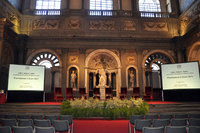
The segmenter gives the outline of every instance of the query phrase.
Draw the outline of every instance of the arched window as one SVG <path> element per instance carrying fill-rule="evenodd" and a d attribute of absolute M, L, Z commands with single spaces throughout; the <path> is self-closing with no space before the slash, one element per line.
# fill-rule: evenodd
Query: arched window
<path fill-rule="evenodd" d="M 36 11 L 35 14 L 38 15 L 60 15 L 61 1 L 62 0 L 36 0 L 36 8 L 35 6 Z"/>
<path fill-rule="evenodd" d="M 50 68 L 54 66 L 59 66 L 59 62 L 56 56 L 51 53 L 47 52 L 43 52 L 43 53 L 38 54 L 32 59 L 31 64 L 32 65 L 42 65 L 46 67 L 46 68 Z"/>
<path fill-rule="evenodd" d="M 171 62 L 169 58 L 169 57 L 162 53 L 158 53 L 160 52 L 152 54 L 149 56 L 148 56 L 145 62 L 145 74 L 146 84 L 144 85 L 149 86 L 150 86 L 154 88 L 161 88 L 161 74 L 160 76 L 161 66 L 163 64 L 170 64 Z"/>
<path fill-rule="evenodd" d="M 90 0 L 89 6 L 91 7 L 88 9 L 92 10 L 90 11 L 90 15 L 101 16 L 112 16 L 112 14 L 111 10 L 113 10 L 113 0 Z"/>
<path fill-rule="evenodd" d="M 161 12 L 161 8 L 159 0 L 139 0 L 139 11 L 142 12 Z M 152 13 L 141 13 L 141 17 L 158 17 L 160 16 L 156 16 Z"/>

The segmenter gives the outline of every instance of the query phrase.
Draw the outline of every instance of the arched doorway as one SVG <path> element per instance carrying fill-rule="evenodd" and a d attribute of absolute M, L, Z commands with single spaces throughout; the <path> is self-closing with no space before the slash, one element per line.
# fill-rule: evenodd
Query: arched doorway
<path fill-rule="evenodd" d="M 190 49 L 189 48 L 188 57 L 188 61 L 199 61 L 200 64 L 200 41 L 199 41 L 195 43 L 194 43 Z"/>
<path fill-rule="evenodd" d="M 100 49 L 92 52 L 87 56 L 85 64 L 85 84 L 87 92 L 88 93 L 89 93 L 90 98 L 93 94 L 93 88 L 94 88 L 100 84 L 100 73 L 103 72 L 104 72 L 106 79 L 105 77 L 105 82 L 106 86 L 111 87 L 113 90 L 113 92 L 116 92 L 116 96 L 120 95 L 119 94 L 119 89 L 121 86 L 121 64 L 118 56 L 113 52 L 109 50 L 105 49 Z"/>
<path fill-rule="evenodd" d="M 144 69 L 144 83 L 145 87 L 152 87 L 154 91 L 154 99 L 161 99 L 161 95 L 156 95 L 156 94 L 161 92 L 162 88 L 161 79 L 161 65 L 164 64 L 168 64 L 175 63 L 174 59 L 167 52 L 160 50 L 156 50 L 148 53 L 145 57 L 143 61 Z"/>

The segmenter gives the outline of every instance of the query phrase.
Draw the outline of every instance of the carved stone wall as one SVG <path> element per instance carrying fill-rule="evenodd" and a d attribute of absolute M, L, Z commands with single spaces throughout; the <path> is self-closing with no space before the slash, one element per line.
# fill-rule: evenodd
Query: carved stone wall
<path fill-rule="evenodd" d="M 168 30 L 168 26 L 166 22 L 144 22 L 144 30 L 147 31 L 163 31 L 167 32 Z"/>
<path fill-rule="evenodd" d="M 101 55 L 98 55 L 94 57 L 90 60 L 89 67 L 89 68 L 96 69 L 106 68 L 107 69 L 114 69 L 118 66 L 117 63 L 114 58 L 113 58 L 109 56 L 104 54 L 99 54 Z"/>
<path fill-rule="evenodd" d="M 34 20 L 33 23 L 33 30 L 50 29 L 58 29 L 59 25 L 59 20 L 55 20 L 41 19 L 36 19 L 38 20 Z"/>
<path fill-rule="evenodd" d="M 110 31 L 111 30 L 115 30 L 115 22 L 111 20 L 90 20 L 89 23 L 89 29 L 92 30 L 106 30 Z"/>

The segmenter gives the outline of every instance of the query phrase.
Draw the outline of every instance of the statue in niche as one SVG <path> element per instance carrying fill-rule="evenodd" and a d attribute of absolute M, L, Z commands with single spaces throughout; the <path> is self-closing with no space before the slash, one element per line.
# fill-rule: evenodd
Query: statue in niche
<path fill-rule="evenodd" d="M 130 69 L 129 74 L 129 88 L 133 88 L 134 87 L 135 75 L 132 69 L 131 71 Z"/>
<path fill-rule="evenodd" d="M 103 68 L 99 70 L 99 85 L 97 86 L 105 86 L 106 84 L 106 73 L 104 69 Z"/>
<path fill-rule="evenodd" d="M 70 74 L 71 78 L 70 80 L 71 86 L 72 88 L 76 88 L 76 80 L 77 76 L 74 70 L 72 70 L 71 75 Z"/>

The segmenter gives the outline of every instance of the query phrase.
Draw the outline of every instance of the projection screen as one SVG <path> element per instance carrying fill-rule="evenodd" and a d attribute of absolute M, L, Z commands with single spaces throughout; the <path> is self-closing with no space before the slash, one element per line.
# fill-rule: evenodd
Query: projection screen
<path fill-rule="evenodd" d="M 199 70 L 199 63 L 197 62 L 188 62 L 186 63 L 169 64 L 165 64 L 161 65 L 162 84 L 163 90 L 171 90 L 176 89 L 174 90 L 181 89 L 200 89 L 200 85 Z"/>
<path fill-rule="evenodd" d="M 8 87 L 8 91 L 44 91 L 44 83 L 45 67 L 43 66 L 36 66 L 24 65 L 20 65 L 10 64 L 9 71 Z"/>

